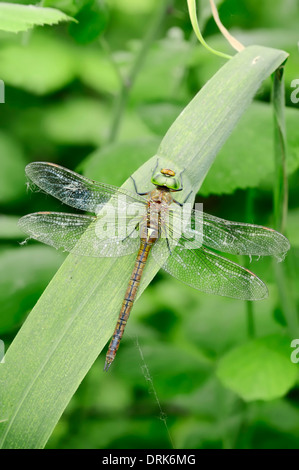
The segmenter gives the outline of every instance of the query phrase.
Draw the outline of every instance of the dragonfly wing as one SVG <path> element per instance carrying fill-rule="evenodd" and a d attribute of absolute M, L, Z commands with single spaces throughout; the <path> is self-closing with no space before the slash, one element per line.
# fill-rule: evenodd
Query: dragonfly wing
<path fill-rule="evenodd" d="M 66 204 L 81 210 L 98 213 L 103 205 L 107 203 L 111 198 L 117 200 L 121 195 L 126 199 L 127 203 L 134 203 L 138 202 L 145 204 L 145 199 L 137 194 L 111 185 L 97 182 L 76 173 L 70 170 L 55 164 L 46 162 L 34 162 L 26 165 L 26 175 L 33 183 L 46 192 Z"/>
<path fill-rule="evenodd" d="M 128 236 L 119 234 L 112 231 L 113 226 L 109 226 L 109 221 L 105 220 L 105 231 L 97 218 L 93 216 L 50 212 L 38 212 L 22 217 L 19 221 L 19 226 L 32 238 L 59 249 L 61 248 L 65 251 L 71 252 L 76 255 L 96 257 L 114 257 L 126 255 L 136 252 L 139 247 L 140 241 L 137 229 Z"/>
<path fill-rule="evenodd" d="M 169 256 L 173 253 L 178 242 L 175 238 L 168 237 L 168 234 L 165 228 L 161 227 L 161 233 L 159 238 L 154 244 L 152 248 L 150 253 L 150 257 L 154 259 L 156 263 L 160 268 L 164 266 Z"/>
<path fill-rule="evenodd" d="M 192 222 L 193 210 L 185 210 L 185 204 L 182 208 L 172 203 L 171 209 L 161 215 L 161 223 L 164 228 L 164 232 L 169 239 L 172 240 L 172 244 L 174 245 L 178 244 L 186 249 L 191 249 L 200 248 L 203 243 L 203 237 L 202 230 L 203 226 L 202 219 L 199 225 L 199 215 L 202 214 L 198 211 L 197 225 L 195 227 Z"/>
<path fill-rule="evenodd" d="M 176 278 L 188 285 L 203 292 L 246 300 L 259 300 L 267 297 L 268 293 L 266 285 L 253 273 L 237 264 L 222 257 L 204 248 L 189 250 L 177 245 L 162 268 Z"/>
<path fill-rule="evenodd" d="M 271 255 L 282 257 L 289 250 L 290 246 L 288 239 L 278 232 L 270 228 L 258 225 L 229 221 L 213 216 L 203 212 L 193 210 L 191 215 L 192 223 L 196 230 L 200 230 L 202 234 L 202 241 L 203 245 L 222 252 L 240 255 L 260 255 L 264 256 Z"/>
<path fill-rule="evenodd" d="M 171 237 L 180 238 L 183 232 L 182 239 L 186 249 L 192 249 L 199 248 L 203 245 L 221 252 L 239 255 L 253 255 L 262 256 L 273 255 L 283 259 L 284 254 L 289 250 L 290 246 L 288 239 L 280 233 L 270 228 L 262 226 L 251 224 L 229 221 L 210 215 L 201 211 L 193 210 L 184 212 L 182 208 L 180 213 L 176 207 L 175 211 L 171 212 L 166 223 Z"/>

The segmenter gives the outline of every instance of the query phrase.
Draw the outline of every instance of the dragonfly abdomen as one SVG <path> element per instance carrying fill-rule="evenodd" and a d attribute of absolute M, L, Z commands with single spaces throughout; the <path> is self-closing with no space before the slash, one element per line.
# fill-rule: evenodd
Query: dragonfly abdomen
<path fill-rule="evenodd" d="M 135 264 L 129 282 L 124 298 L 119 316 L 106 356 L 106 360 L 104 370 L 107 371 L 114 359 L 117 351 L 119 347 L 122 336 L 134 302 L 143 272 L 149 253 L 154 241 L 148 241 L 144 239 L 141 239 L 140 248 L 138 252 Z"/>

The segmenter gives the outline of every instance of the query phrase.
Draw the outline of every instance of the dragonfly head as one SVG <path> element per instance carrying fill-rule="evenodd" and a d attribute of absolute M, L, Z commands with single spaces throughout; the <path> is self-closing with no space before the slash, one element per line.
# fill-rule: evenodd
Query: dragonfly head
<path fill-rule="evenodd" d="M 172 169 L 163 168 L 158 173 L 154 172 L 151 181 L 154 185 L 159 186 L 166 187 L 171 190 L 176 191 L 177 191 L 181 190 L 182 186 L 181 179 L 180 177 L 176 175 L 175 171 L 171 170 Z"/>

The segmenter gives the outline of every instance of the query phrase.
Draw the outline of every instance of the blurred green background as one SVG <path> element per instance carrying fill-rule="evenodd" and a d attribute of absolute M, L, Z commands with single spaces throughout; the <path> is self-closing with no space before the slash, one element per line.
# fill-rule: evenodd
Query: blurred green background
<path fill-rule="evenodd" d="M 220 16 L 227 28 L 245 45 L 258 44 L 286 50 L 290 55 L 285 70 L 289 189 L 289 210 L 286 234 L 293 246 L 282 266 L 269 259 L 239 259 L 240 264 L 248 266 L 268 284 L 270 294 L 268 300 L 250 303 L 203 294 L 180 283 L 163 272 L 159 273 L 134 307 L 117 359 L 108 374 L 102 373 L 103 357 L 96 361 L 69 404 L 48 443 L 49 448 L 299 448 L 299 407 L 298 364 L 291 364 L 290 340 L 298 337 L 299 201 L 299 104 L 291 101 L 295 78 L 299 79 L 298 27 L 299 9 L 297 0 L 258 1 L 254 0 L 226 0 L 218 3 Z M 0 302 L 0 337 L 8 348 L 31 309 L 65 258 L 65 254 L 33 241 L 19 245 L 27 237 L 18 230 L 16 223 L 20 216 L 39 210 L 68 211 L 60 203 L 42 193 L 26 192 L 24 167 L 28 162 L 41 160 L 55 162 L 100 181 L 120 185 L 145 161 L 155 154 L 160 141 L 170 125 L 201 87 L 226 61 L 209 53 L 194 39 L 185 0 L 168 1 L 169 8 L 157 25 L 162 3 L 158 0 L 114 0 L 106 1 L 45 0 L 42 5 L 55 7 L 78 19 L 79 23 L 37 28 L 22 34 L 0 33 L 0 78 L 5 82 L 5 104 L 0 104 L 0 212 Z M 274 172 L 273 111 L 270 103 L 271 78 L 261 86 L 254 102 L 220 152 L 197 197 L 198 202 L 204 202 L 204 211 L 227 219 L 273 226 L 273 194 Z M 207 42 L 217 50 L 233 53 L 210 17 L 208 0 L 199 2 L 201 26 Z M 146 38 L 154 31 L 154 35 L 144 52 L 136 77 L 124 101 L 120 101 L 122 82 L 128 75 Z"/>

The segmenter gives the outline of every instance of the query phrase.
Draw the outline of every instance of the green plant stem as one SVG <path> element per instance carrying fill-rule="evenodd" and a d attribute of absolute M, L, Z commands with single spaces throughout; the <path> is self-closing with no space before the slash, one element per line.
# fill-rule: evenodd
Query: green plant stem
<path fill-rule="evenodd" d="M 232 58 L 232 56 L 221 52 L 214 49 L 208 45 L 201 34 L 197 18 L 196 9 L 196 1 L 194 0 L 187 0 L 188 7 L 189 11 L 190 20 L 194 31 L 198 39 L 203 46 L 212 53 L 218 56 L 223 58 L 230 59 Z"/>
<path fill-rule="evenodd" d="M 274 261 L 274 269 L 276 281 L 277 284 L 279 297 L 282 308 L 283 313 L 287 324 L 287 328 L 290 338 L 298 338 L 299 333 L 299 329 L 297 311 L 295 302 L 292 294 L 291 287 L 291 283 L 289 282 L 287 273 L 288 269 L 288 263 L 286 259 L 285 263 L 278 263 Z"/>
<path fill-rule="evenodd" d="M 249 338 L 254 338 L 256 334 L 255 320 L 254 313 L 254 303 L 251 301 L 246 301 L 246 309 L 247 329 L 247 333 Z M 254 207 L 255 189 L 249 188 L 247 192 L 246 199 L 246 205 L 245 209 L 246 213 L 246 220 L 250 221 L 254 221 Z M 248 256 L 246 260 L 245 264 L 248 269 L 250 269 Z"/>
<path fill-rule="evenodd" d="M 284 72 L 284 63 L 273 73 L 273 84 L 272 99 L 274 110 L 274 145 L 275 170 L 274 193 L 274 225 L 277 230 L 284 232 L 286 224 L 288 205 L 288 186 L 286 162 L 287 155 L 286 132 L 284 109 L 285 105 Z M 287 263 L 283 264 L 275 262 L 274 268 L 280 301 L 287 324 L 288 331 L 291 337 L 297 337 L 298 333 L 298 321 L 294 297 L 289 294 L 289 285 L 287 277 Z"/>
<path fill-rule="evenodd" d="M 273 86 L 272 99 L 274 110 L 274 137 L 275 147 L 274 151 L 275 161 L 275 173 L 274 196 L 274 216 L 275 228 L 284 233 L 286 222 L 288 203 L 288 185 L 286 163 L 287 154 L 286 141 L 286 134 L 284 108 L 285 108 L 284 73 L 284 64 L 273 73 Z"/>
<path fill-rule="evenodd" d="M 112 51 L 108 42 L 104 36 L 101 36 L 99 39 L 99 43 L 101 48 L 102 48 L 111 64 L 114 69 L 115 73 L 116 74 L 118 78 L 120 83 L 122 83 L 123 79 L 120 69 L 115 59 L 114 58 Z"/>
<path fill-rule="evenodd" d="M 255 337 L 256 333 L 255 324 L 254 309 L 253 302 L 251 301 L 247 301 L 246 303 L 246 307 L 247 327 L 247 332 L 248 336 L 250 339 Z"/>
<path fill-rule="evenodd" d="M 128 76 L 122 81 L 122 85 L 120 93 L 116 101 L 115 108 L 108 141 L 109 143 L 114 142 L 117 138 L 121 123 L 128 99 L 131 90 L 138 74 L 142 67 L 148 52 L 159 31 L 164 19 L 173 3 L 173 0 L 164 0 L 158 7 L 148 30 L 144 38 L 140 49 L 135 58 Z"/>
<path fill-rule="evenodd" d="M 216 6 L 214 0 L 208 0 L 210 1 L 211 9 L 214 20 L 218 27 L 221 33 L 235 50 L 239 52 L 245 48 L 245 46 L 239 41 L 229 33 L 229 32 L 222 23 L 219 17 L 218 11 Z"/>

